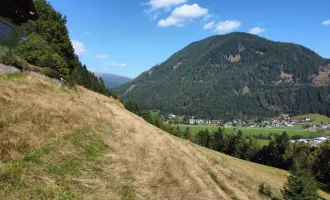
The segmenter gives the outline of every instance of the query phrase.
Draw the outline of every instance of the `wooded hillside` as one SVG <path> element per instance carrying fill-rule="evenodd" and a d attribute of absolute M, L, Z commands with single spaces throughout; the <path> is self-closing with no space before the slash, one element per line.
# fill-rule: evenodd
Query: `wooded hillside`
<path fill-rule="evenodd" d="M 330 89 L 328 85 L 317 81 L 321 72 L 327 71 L 330 61 L 321 57 L 314 52 L 300 45 L 270 41 L 257 36 L 245 33 L 233 33 L 227 35 L 213 36 L 191 44 L 173 55 L 169 59 L 145 72 L 128 84 L 121 86 L 116 89 L 123 98 L 135 101 L 148 109 L 157 109 L 163 112 L 181 114 L 205 118 L 218 119 L 244 118 L 258 116 L 275 116 L 282 112 L 293 114 L 319 113 L 330 117 Z"/>

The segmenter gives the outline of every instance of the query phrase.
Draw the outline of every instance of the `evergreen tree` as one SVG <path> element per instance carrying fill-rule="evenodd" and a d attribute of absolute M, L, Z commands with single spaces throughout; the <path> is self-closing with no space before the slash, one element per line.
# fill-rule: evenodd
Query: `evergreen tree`
<path fill-rule="evenodd" d="M 196 137 L 196 143 L 200 145 L 205 147 L 209 147 L 210 141 L 210 135 L 208 129 L 204 130 L 200 130 L 197 134 Z"/>
<path fill-rule="evenodd" d="M 258 153 L 260 149 L 260 145 L 257 139 L 253 138 L 251 138 L 250 137 L 249 142 L 245 142 L 243 150 L 243 159 L 248 160 L 256 160 L 257 154 Z"/>
<path fill-rule="evenodd" d="M 229 141 L 229 147 L 228 154 L 235 157 L 240 158 L 244 157 L 243 156 L 243 152 L 244 146 L 246 142 L 246 138 L 241 130 L 239 130 L 237 134 L 231 135 Z"/>
<path fill-rule="evenodd" d="M 192 135 L 190 131 L 190 129 L 191 128 L 187 127 L 184 133 L 184 139 L 191 141 L 192 141 Z"/>
<path fill-rule="evenodd" d="M 281 191 L 285 200 L 317 200 L 318 198 L 318 188 L 317 183 L 313 177 L 309 176 L 306 172 L 301 169 L 297 168 L 297 169 L 292 170 L 292 176 L 291 174 L 288 178 L 287 184 L 286 182 L 282 191 Z"/>
<path fill-rule="evenodd" d="M 213 149 L 220 152 L 224 152 L 227 151 L 228 147 L 228 139 L 227 134 L 225 128 L 221 129 L 220 127 L 214 134 L 214 145 Z"/>
<path fill-rule="evenodd" d="M 328 139 L 320 146 L 318 156 L 317 154 L 317 159 L 314 167 L 314 171 L 317 177 L 318 178 L 322 181 L 326 183 L 330 183 L 330 140 Z"/>

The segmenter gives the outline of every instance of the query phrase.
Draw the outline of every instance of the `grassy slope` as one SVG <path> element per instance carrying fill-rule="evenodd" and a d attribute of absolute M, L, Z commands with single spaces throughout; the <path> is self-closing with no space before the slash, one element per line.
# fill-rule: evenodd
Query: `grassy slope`
<path fill-rule="evenodd" d="M 76 91 L 65 88 L 59 88 L 49 83 L 32 76 L 14 74 L 10 75 L 0 75 L 0 192 L 0 199 L 154 199 L 230 199 L 235 197 L 239 199 L 263 199 L 258 193 L 258 184 L 263 183 L 271 186 L 274 194 L 280 197 L 280 189 L 289 174 L 285 171 L 237 159 L 196 145 L 176 138 L 146 123 L 142 119 L 127 111 L 117 101 L 81 88 Z"/>
<path fill-rule="evenodd" d="M 313 125 L 311 124 L 319 125 L 321 122 L 326 123 L 330 123 L 330 118 L 329 118 L 326 116 L 325 116 L 318 114 L 308 114 L 306 115 L 301 115 L 293 117 L 291 118 L 296 118 L 300 119 L 305 118 L 309 118 L 314 120 L 316 121 L 308 122 L 307 124 Z"/>

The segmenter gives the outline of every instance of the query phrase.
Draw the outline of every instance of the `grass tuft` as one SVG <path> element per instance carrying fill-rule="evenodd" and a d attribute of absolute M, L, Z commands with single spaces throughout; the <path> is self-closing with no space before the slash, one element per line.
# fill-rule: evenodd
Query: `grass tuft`
<path fill-rule="evenodd" d="M 131 185 L 123 185 L 121 189 L 121 200 L 135 200 L 137 199 L 136 192 L 133 186 Z"/>
<path fill-rule="evenodd" d="M 2 74 L 0 75 L 0 79 L 3 79 L 7 81 L 21 79 L 27 76 L 25 75 L 27 74 L 25 74 L 21 72 L 15 72 L 13 73 L 8 73 Z"/>

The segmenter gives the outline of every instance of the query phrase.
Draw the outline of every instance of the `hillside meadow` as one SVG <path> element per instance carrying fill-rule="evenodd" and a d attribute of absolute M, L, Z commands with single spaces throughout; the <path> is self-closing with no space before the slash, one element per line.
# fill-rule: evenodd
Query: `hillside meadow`
<path fill-rule="evenodd" d="M 292 117 L 293 118 L 298 119 L 302 119 L 309 118 L 313 121 L 309 122 L 307 122 L 307 124 L 312 125 L 318 125 L 322 122 L 326 124 L 326 123 L 330 123 L 330 118 L 326 116 L 318 114 L 308 114 L 304 115 L 300 115 Z"/>
<path fill-rule="evenodd" d="M 259 185 L 263 183 L 270 186 L 274 197 L 281 198 L 280 191 L 289 173 L 286 171 L 253 163 L 228 156 L 199 146 L 173 136 L 147 123 L 139 117 L 125 110 L 119 101 L 79 87 L 73 88 L 59 87 L 31 75 L 19 74 L 0 74 L 0 102 L 1 112 L 0 151 L 1 155 L 0 176 L 1 199 L 158 199 L 265 199 L 258 191 Z M 329 195 L 320 191 L 324 198 L 329 199 Z"/>

